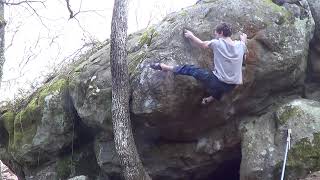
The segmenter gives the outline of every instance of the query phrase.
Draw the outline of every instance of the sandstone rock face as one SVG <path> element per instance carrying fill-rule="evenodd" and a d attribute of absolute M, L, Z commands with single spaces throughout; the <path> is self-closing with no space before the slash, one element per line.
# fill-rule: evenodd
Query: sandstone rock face
<path fill-rule="evenodd" d="M 286 179 L 298 179 L 305 176 L 310 172 L 319 171 L 320 167 L 317 163 L 317 159 L 319 156 L 319 152 L 320 114 L 320 103 L 316 101 L 301 99 L 297 99 L 283 105 L 273 113 L 272 112 L 243 124 L 242 129 L 242 144 L 241 179 L 279 179 L 281 174 L 282 164 L 284 157 L 287 134 L 287 129 L 292 129 L 292 135 L 291 148 L 288 154 L 288 158 L 286 170 Z"/>
<path fill-rule="evenodd" d="M 305 125 L 316 123 L 307 118 L 302 123 L 290 119 L 277 126 L 270 109 L 281 103 L 279 99 L 286 99 L 304 95 L 310 97 L 316 96 L 314 91 L 303 92 L 303 88 L 306 72 L 309 43 L 314 33 L 314 23 L 308 3 L 286 2 L 280 6 L 269 0 L 203 0 L 192 6 L 171 14 L 158 24 L 130 35 L 128 39 L 128 60 L 131 88 L 130 108 L 135 139 L 143 164 L 154 179 L 176 180 L 181 179 L 239 179 L 238 171 L 242 153 L 241 176 L 251 178 L 277 176 L 270 170 L 281 161 L 283 131 L 277 132 L 294 122 L 297 129 L 306 129 L 306 134 L 295 134 L 297 140 L 302 140 L 307 137 L 316 137 L 317 130 Z M 82 57 L 69 71 L 51 81 L 29 98 L 25 106 L 1 111 L 0 126 L 0 158 L 12 166 L 15 172 L 19 172 L 19 178 L 31 180 L 40 179 L 66 179 L 82 175 L 92 179 L 121 179 L 119 162 L 114 149 L 111 118 L 111 98 L 110 45 L 107 41 L 104 45 Z M 203 40 L 212 40 L 214 27 L 224 20 L 232 25 L 234 33 L 233 38 L 238 39 L 240 31 L 249 34 L 247 61 L 243 67 L 244 83 L 232 92 L 224 96 L 221 102 L 215 102 L 205 107 L 200 105 L 201 98 L 208 93 L 193 77 L 176 76 L 169 72 L 155 71 L 148 67 L 150 63 L 159 62 L 175 65 L 192 64 L 208 69 L 212 69 L 212 52 L 198 48 L 183 36 L 183 29 L 188 29 Z M 281 149 L 267 161 L 259 156 L 266 157 L 267 153 L 271 153 L 277 149 Z M 290 177 L 301 177 L 304 173 L 289 173 Z M 242 127 L 239 133 L 239 124 L 242 120 L 246 122 Z M 301 100 L 301 104 L 311 107 L 310 103 Z M 231 168 L 235 168 L 233 173 L 225 173 Z M 306 115 L 312 113 L 302 108 Z M 278 117 L 285 113 L 279 110 Z M 261 173 L 260 168 L 268 169 Z M 229 162 L 237 166 L 231 167 Z M 224 172 L 222 177 L 219 171 Z M 251 147 L 258 145 L 257 149 Z M 263 132 L 263 137 L 258 131 Z"/>

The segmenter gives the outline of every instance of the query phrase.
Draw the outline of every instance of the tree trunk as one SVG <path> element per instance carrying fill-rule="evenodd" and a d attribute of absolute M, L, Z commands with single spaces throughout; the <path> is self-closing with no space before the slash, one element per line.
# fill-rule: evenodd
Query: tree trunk
<path fill-rule="evenodd" d="M 127 53 L 126 49 L 127 37 L 127 24 L 128 4 L 128 0 L 115 0 L 111 28 L 111 49 L 110 53 L 112 80 L 112 117 L 114 133 L 114 139 L 117 153 L 118 153 L 120 161 L 122 167 L 123 175 L 126 180 L 149 180 L 151 179 L 144 169 L 136 148 L 131 127 L 129 107 L 129 77 L 127 63 Z"/>
<path fill-rule="evenodd" d="M 4 19 L 4 4 L 2 3 L 0 3 L 0 86 L 1 88 L 1 83 L 3 72 L 3 65 L 5 61 L 4 50 L 5 49 L 4 45 L 4 41 L 5 25 L 6 23 Z"/>

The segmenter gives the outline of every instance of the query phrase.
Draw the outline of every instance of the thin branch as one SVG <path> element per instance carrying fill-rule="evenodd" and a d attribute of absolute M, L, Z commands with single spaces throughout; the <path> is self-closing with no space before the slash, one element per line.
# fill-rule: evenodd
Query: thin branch
<path fill-rule="evenodd" d="M 95 42 L 95 40 L 93 39 L 91 34 L 89 34 L 91 33 L 86 30 L 85 30 L 84 26 L 83 28 L 80 22 L 77 18 L 74 17 L 74 18 L 78 23 L 79 27 L 81 28 L 83 32 L 87 34 L 88 35 L 82 34 L 86 37 L 87 36 L 90 40 L 91 42 Z"/>
<path fill-rule="evenodd" d="M 37 12 L 30 4 L 31 3 L 26 2 L 26 3 L 33 11 L 37 16 L 44 27 L 48 30 L 50 29 L 44 24 L 44 22 L 42 20 L 42 18 Z"/>
<path fill-rule="evenodd" d="M 77 11 L 81 11 L 82 4 L 82 0 L 80 2 L 79 10 Z"/>
<path fill-rule="evenodd" d="M 37 48 L 38 45 L 40 40 L 40 37 L 41 35 L 39 31 L 37 40 L 34 46 L 34 49 Z"/>
<path fill-rule="evenodd" d="M 83 50 L 91 46 L 91 47 L 97 44 L 94 42 L 90 42 L 92 43 L 85 43 L 82 45 L 83 46 L 79 48 L 71 54 L 63 59 L 59 64 L 58 62 L 58 66 L 60 66 L 68 60 L 74 61 L 75 58 L 82 53 Z"/>
<path fill-rule="evenodd" d="M 20 5 L 24 3 L 40 3 L 45 7 L 46 7 L 44 3 L 45 1 L 30 0 L 28 0 L 17 2 L 8 2 L 1 0 L 0 1 L 0 2 L 6 5 Z"/>
<path fill-rule="evenodd" d="M 6 51 L 13 45 L 14 38 L 16 37 L 16 35 L 20 29 L 20 28 L 22 24 L 19 24 L 13 32 L 13 34 L 10 41 L 9 45 L 5 48 L 5 52 Z"/>
<path fill-rule="evenodd" d="M 94 12 L 97 13 L 95 12 L 100 11 L 98 10 L 85 10 L 83 11 L 79 11 L 76 13 L 75 13 L 73 17 L 74 17 L 79 14 L 82 13 Z M 102 11 L 104 10 L 100 10 L 101 11 Z"/>
<path fill-rule="evenodd" d="M 74 13 L 71 8 L 69 0 L 65 0 L 67 4 L 67 8 L 70 14 L 69 17 L 69 19 L 71 19 L 75 17 Z"/>
<path fill-rule="evenodd" d="M 71 8 L 70 2 L 69 0 L 65 0 L 65 1 L 67 4 L 67 8 L 70 14 L 69 17 L 69 19 L 71 19 L 75 18 L 78 14 L 83 13 L 94 12 L 96 13 L 98 11 L 100 11 L 98 10 L 86 10 L 82 11 L 81 9 L 82 5 L 82 0 L 80 2 L 80 4 L 78 12 L 75 13 Z M 104 10 L 100 10 L 101 11 L 102 11 Z"/>

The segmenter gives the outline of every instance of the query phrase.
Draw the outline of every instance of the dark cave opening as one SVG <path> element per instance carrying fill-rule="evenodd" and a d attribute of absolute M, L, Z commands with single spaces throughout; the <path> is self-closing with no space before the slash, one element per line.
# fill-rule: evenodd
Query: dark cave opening
<path fill-rule="evenodd" d="M 241 157 L 238 158 L 226 161 L 222 164 L 212 173 L 208 176 L 209 177 L 201 180 L 239 180 L 240 178 L 240 169 Z"/>
<path fill-rule="evenodd" d="M 240 172 L 241 156 L 241 152 L 238 152 L 236 156 L 232 155 L 234 157 L 229 159 L 231 160 L 227 160 L 222 163 L 211 173 L 206 177 L 197 180 L 239 180 L 240 178 Z"/>

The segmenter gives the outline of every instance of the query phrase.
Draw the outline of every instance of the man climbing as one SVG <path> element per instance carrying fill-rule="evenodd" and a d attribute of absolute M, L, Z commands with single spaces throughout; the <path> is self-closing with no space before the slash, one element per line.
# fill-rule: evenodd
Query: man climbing
<path fill-rule="evenodd" d="M 215 99 L 220 100 L 224 93 L 230 92 L 237 85 L 242 83 L 242 68 L 243 58 L 246 51 L 246 47 L 247 35 L 243 33 L 240 36 L 240 41 L 234 40 L 231 39 L 232 32 L 230 26 L 225 23 L 221 23 L 216 27 L 215 32 L 216 39 L 209 41 L 203 41 L 195 36 L 191 31 L 185 30 L 184 32 L 184 36 L 189 39 L 193 42 L 200 47 L 205 49 L 209 48 L 213 50 L 214 57 L 213 58 L 214 67 L 212 73 L 206 70 L 192 65 L 175 66 L 171 66 L 161 63 L 155 63 L 150 65 L 151 68 L 157 70 L 170 71 L 176 74 L 193 76 L 196 79 L 203 83 L 209 92 L 210 96 L 202 99 L 202 104 L 207 104 L 211 102 Z"/>

